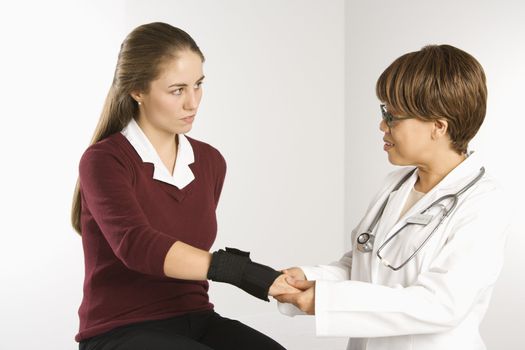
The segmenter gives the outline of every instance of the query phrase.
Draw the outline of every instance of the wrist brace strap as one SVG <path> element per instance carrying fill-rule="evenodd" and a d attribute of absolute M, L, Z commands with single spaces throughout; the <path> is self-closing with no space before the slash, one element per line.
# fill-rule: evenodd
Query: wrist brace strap
<path fill-rule="evenodd" d="M 226 250 L 220 249 L 212 254 L 212 260 L 208 272 L 207 278 L 213 281 L 229 283 L 238 287 L 250 294 L 262 300 L 269 301 L 268 296 L 268 292 L 275 279 L 282 273 L 268 266 L 252 262 L 249 256 L 250 252 L 246 252 L 233 248 L 226 248 Z"/>

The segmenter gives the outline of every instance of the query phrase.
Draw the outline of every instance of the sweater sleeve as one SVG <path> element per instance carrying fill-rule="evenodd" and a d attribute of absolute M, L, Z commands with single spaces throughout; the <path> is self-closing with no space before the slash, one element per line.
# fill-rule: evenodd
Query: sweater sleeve
<path fill-rule="evenodd" d="M 114 253 L 128 268 L 142 273 L 164 277 L 164 262 L 167 252 L 177 239 L 154 229 L 149 223 L 134 193 L 133 186 L 133 172 L 119 157 L 109 151 L 91 148 L 86 151 L 81 159 L 79 167 L 79 174 L 81 194 L 85 205 L 91 214 Z"/>
<path fill-rule="evenodd" d="M 217 159 L 216 164 L 217 162 L 216 168 L 217 172 L 216 173 L 216 178 L 214 195 L 215 201 L 215 205 L 217 206 L 219 201 L 223 186 L 225 178 L 227 167 L 226 162 L 224 158 L 220 153 L 221 152 L 217 151 Z"/>

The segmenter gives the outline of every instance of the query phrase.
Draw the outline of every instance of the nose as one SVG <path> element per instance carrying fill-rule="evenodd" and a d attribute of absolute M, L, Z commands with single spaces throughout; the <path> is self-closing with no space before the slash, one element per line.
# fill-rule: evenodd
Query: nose
<path fill-rule="evenodd" d="M 379 129 L 384 133 L 390 132 L 390 129 L 386 123 L 385 120 L 381 119 L 381 121 L 379 125 Z"/>
<path fill-rule="evenodd" d="M 184 108 L 187 110 L 193 110 L 197 109 L 198 105 L 198 99 L 196 95 L 196 92 L 192 90 L 194 89 L 189 89 L 188 93 L 186 94 L 186 98 L 184 102 Z"/>

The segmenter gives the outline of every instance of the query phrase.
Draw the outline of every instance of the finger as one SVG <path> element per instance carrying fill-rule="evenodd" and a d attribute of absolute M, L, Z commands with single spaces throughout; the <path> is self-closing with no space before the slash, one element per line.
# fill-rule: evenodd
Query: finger
<path fill-rule="evenodd" d="M 285 286 L 287 287 L 283 287 L 281 294 L 294 294 L 302 292 L 302 290 L 291 286 Z"/>
<path fill-rule="evenodd" d="M 286 283 L 284 283 L 279 285 L 273 286 L 270 288 L 269 293 L 271 296 L 274 296 L 282 294 L 293 294 L 302 292 L 302 290 L 296 288 Z"/>
<path fill-rule="evenodd" d="M 274 299 L 282 303 L 286 303 L 285 302 L 282 297 L 282 294 L 280 295 L 273 296 Z"/>
<path fill-rule="evenodd" d="M 291 303 L 293 304 L 296 298 L 295 298 L 294 294 L 280 294 L 280 295 L 273 297 L 277 300 L 282 303 Z"/>
<path fill-rule="evenodd" d="M 299 280 L 297 280 L 293 278 L 287 277 L 286 279 L 287 283 L 296 288 L 303 290 L 309 289 L 315 285 L 315 281 Z"/>

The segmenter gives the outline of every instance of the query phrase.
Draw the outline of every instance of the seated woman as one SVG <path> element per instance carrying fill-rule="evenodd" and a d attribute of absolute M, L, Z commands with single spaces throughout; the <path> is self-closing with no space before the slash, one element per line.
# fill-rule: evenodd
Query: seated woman
<path fill-rule="evenodd" d="M 80 161 L 79 182 L 76 188 L 72 212 L 73 227 L 82 235 L 85 263 L 84 296 L 79 310 L 80 330 L 76 337 L 81 350 L 102 350 L 245 349 L 284 349 L 278 343 L 261 333 L 237 321 L 223 317 L 214 311 L 214 305 L 209 302 L 207 279 L 234 284 L 258 298 L 268 300 L 268 294 L 298 291 L 284 283 L 269 290 L 272 283 L 283 279 L 284 275 L 266 266 L 252 262 L 247 253 L 232 248 L 209 253 L 217 232 L 216 209 L 226 173 L 226 163 L 220 152 L 208 144 L 183 135 L 191 130 L 202 97 L 203 67 L 204 56 L 194 41 L 186 32 L 164 23 L 150 23 L 134 29 L 122 43 L 112 85 L 90 147 L 84 153 Z"/>
<path fill-rule="evenodd" d="M 485 169 L 484 155 L 467 151 L 469 141 L 476 135 L 485 117 L 487 93 L 485 76 L 482 67 L 470 54 L 449 45 L 432 46 L 400 56 L 379 77 L 376 88 L 382 118 L 380 128 L 389 162 L 402 167 L 388 175 L 382 187 L 374 197 L 366 213 L 351 235 L 352 249 L 337 262 L 311 267 L 297 267 L 286 270 L 290 284 L 304 291 L 300 293 L 277 296 L 278 301 L 292 304 L 279 304 L 281 311 L 291 315 L 299 313 L 315 314 L 317 335 L 351 337 L 348 349 L 388 349 L 392 350 L 423 349 L 486 349 L 478 329 L 487 309 L 493 288 L 502 267 L 508 219 L 505 196 L 499 184 Z"/>

